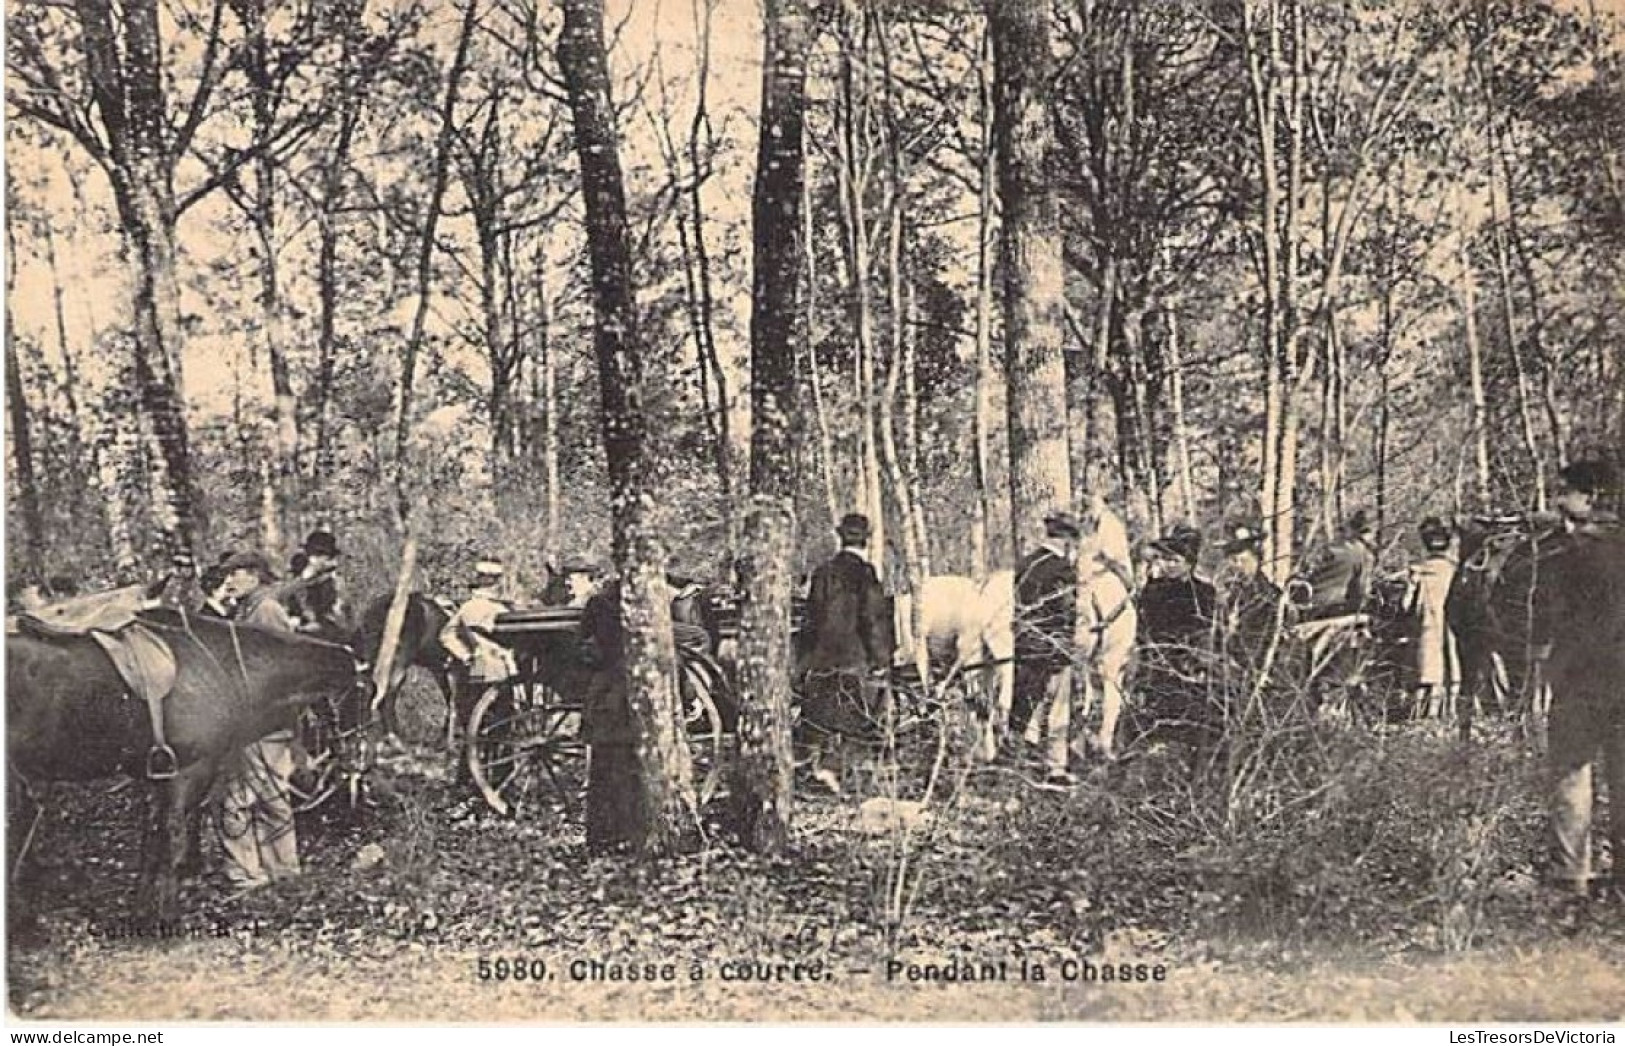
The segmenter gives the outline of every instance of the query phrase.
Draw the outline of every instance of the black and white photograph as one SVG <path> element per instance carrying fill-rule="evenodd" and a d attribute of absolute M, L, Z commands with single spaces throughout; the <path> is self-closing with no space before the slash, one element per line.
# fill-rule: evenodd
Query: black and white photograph
<path fill-rule="evenodd" d="M 4 0 L 5 992 L 10 1027 L 420 1026 L 1068 1024 L 1091 1030 L 1287 1025 L 1456 1030 L 1528 1025 L 1602 1044 L 1625 1017 L 1625 115 L 1625 0 Z"/>

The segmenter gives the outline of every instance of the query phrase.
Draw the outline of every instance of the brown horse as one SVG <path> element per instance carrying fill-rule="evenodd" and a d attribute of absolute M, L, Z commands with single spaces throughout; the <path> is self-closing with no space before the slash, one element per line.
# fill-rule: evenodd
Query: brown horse
<path fill-rule="evenodd" d="M 371 690 L 362 665 L 346 647 L 170 610 L 143 612 L 139 619 L 165 641 L 176 659 L 177 679 L 162 705 L 165 732 L 177 763 L 175 776 L 155 781 L 143 863 L 143 897 L 148 914 L 165 921 L 174 919 L 181 868 L 193 851 L 200 807 L 223 767 L 245 746 L 273 732 L 293 727 L 301 707 L 323 698 L 346 698 L 355 705 Z M 10 768 L 24 781 L 94 780 L 122 773 L 141 778 L 154 740 L 146 703 L 128 693 L 124 681 L 97 642 L 88 636 L 48 634 L 25 626 L 6 637 L 7 756 Z"/>

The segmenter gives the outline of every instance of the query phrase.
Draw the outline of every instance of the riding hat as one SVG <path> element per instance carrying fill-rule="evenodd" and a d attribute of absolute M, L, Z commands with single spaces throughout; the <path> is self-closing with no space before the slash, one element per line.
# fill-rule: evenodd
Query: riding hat
<path fill-rule="evenodd" d="M 227 575 L 246 570 L 254 573 L 264 581 L 269 581 L 275 577 L 268 558 L 256 550 L 234 552 L 219 564 L 217 568 Z"/>
<path fill-rule="evenodd" d="M 1202 536 L 1196 528 L 1184 523 L 1178 523 L 1150 546 L 1154 549 L 1174 555 L 1194 564 L 1199 559 L 1202 543 Z"/>
<path fill-rule="evenodd" d="M 1571 463 L 1559 472 L 1559 476 L 1565 485 L 1572 490 L 1595 496 L 1605 495 L 1614 492 L 1618 486 L 1618 477 L 1612 466 L 1604 461 L 1596 459 L 1582 459 Z"/>
<path fill-rule="evenodd" d="M 868 517 L 858 513 L 847 513 L 839 522 L 836 528 L 837 533 L 842 539 L 856 541 L 867 541 L 872 533 L 872 526 Z"/>
<path fill-rule="evenodd" d="M 1348 532 L 1358 535 L 1369 535 L 1374 531 L 1375 527 L 1368 511 L 1364 509 L 1358 509 L 1347 518 L 1346 527 Z"/>
<path fill-rule="evenodd" d="M 303 550 L 308 556 L 324 556 L 337 559 L 341 554 L 334 535 L 329 531 L 322 529 L 318 529 L 311 532 L 304 543 Z"/>
<path fill-rule="evenodd" d="M 1249 549 L 1256 552 L 1261 549 L 1264 541 L 1264 534 L 1251 524 L 1243 523 L 1231 526 L 1222 549 L 1225 555 L 1232 555 L 1238 552 Z"/>
<path fill-rule="evenodd" d="M 1061 511 L 1047 515 L 1044 520 L 1046 535 L 1052 537 L 1078 538 L 1082 531 L 1075 516 L 1068 512 Z"/>

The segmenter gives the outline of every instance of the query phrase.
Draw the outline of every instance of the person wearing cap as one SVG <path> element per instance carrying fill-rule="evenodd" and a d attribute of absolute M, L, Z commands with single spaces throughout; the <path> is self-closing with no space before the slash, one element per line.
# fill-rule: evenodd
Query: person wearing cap
<path fill-rule="evenodd" d="M 474 684 L 487 684 L 505 681 L 517 673 L 513 652 L 495 641 L 494 636 L 497 617 L 511 609 L 502 592 L 506 568 L 495 558 L 483 558 L 474 562 L 470 596 L 442 628 L 439 640 L 451 656 L 465 668 L 467 682 Z"/>
<path fill-rule="evenodd" d="M 1076 598 L 1078 583 L 1076 559 L 1081 530 L 1076 517 L 1063 510 L 1045 517 L 1045 539 L 1016 564 L 1014 600 L 1015 656 L 1008 744 L 1014 746 L 1025 733 L 1040 704 L 1070 699 L 1072 658 L 1076 625 Z M 1057 778 L 1066 776 L 1065 767 L 1054 768 Z"/>
<path fill-rule="evenodd" d="M 1151 575 L 1139 593 L 1139 614 L 1143 638 L 1142 653 L 1147 671 L 1148 704 L 1183 719 L 1193 686 L 1199 684 L 1202 666 L 1200 652 L 1206 647 L 1214 619 L 1217 596 L 1214 586 L 1195 573 L 1202 545 L 1201 532 L 1181 522 L 1148 547 L 1151 554 Z"/>
<path fill-rule="evenodd" d="M 1373 545 L 1374 523 L 1365 508 L 1352 513 L 1345 522 L 1342 538 L 1327 548 L 1317 564 L 1303 576 L 1310 590 L 1303 617 L 1312 620 L 1360 613 L 1369 599 L 1375 572 L 1376 556 Z"/>
<path fill-rule="evenodd" d="M 337 639 L 346 635 L 336 570 L 341 553 L 334 534 L 324 529 L 315 529 L 308 535 L 303 546 L 291 559 L 290 574 L 303 583 L 288 599 L 288 608 L 298 622 L 301 631 L 316 633 L 325 638 Z"/>
<path fill-rule="evenodd" d="M 1460 681 L 1460 671 L 1455 639 L 1446 617 L 1446 601 L 1457 567 L 1452 528 L 1436 516 L 1429 516 L 1419 525 L 1419 534 L 1426 556 L 1409 567 L 1409 591 L 1406 602 L 1407 612 L 1417 623 L 1417 676 L 1416 709 L 1418 714 L 1431 718 L 1444 714 Z"/>
<path fill-rule="evenodd" d="M 874 731 L 874 689 L 870 677 L 890 669 L 894 643 L 890 605 L 875 568 L 864 552 L 873 531 L 869 518 L 849 512 L 836 527 L 840 551 L 814 571 L 808 584 L 805 623 L 801 638 L 804 654 L 796 671 L 803 683 L 802 720 L 814 778 L 834 792 L 841 790 L 837 777 L 822 764 L 823 752 L 846 735 L 868 735 Z"/>
<path fill-rule="evenodd" d="M 1250 523 L 1240 523 L 1229 528 L 1222 549 L 1225 559 L 1217 611 L 1217 624 L 1221 640 L 1230 656 L 1249 669 L 1258 667 L 1277 628 L 1279 608 L 1283 599 L 1281 590 L 1261 572 L 1264 536 L 1260 528 Z"/>
<path fill-rule="evenodd" d="M 279 729 L 244 748 L 238 767 L 225 778 L 221 801 L 220 838 L 226 858 L 225 874 L 231 885 L 241 891 L 256 889 L 272 882 L 298 875 L 301 871 L 290 781 L 296 767 L 293 731 Z M 245 625 L 285 632 L 295 632 L 295 622 L 280 599 L 268 557 L 253 550 L 230 553 L 208 572 L 221 578 L 209 600 Z"/>

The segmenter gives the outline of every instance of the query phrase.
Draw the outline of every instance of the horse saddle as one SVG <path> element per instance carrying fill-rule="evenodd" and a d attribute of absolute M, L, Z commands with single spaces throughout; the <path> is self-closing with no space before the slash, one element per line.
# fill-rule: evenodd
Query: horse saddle
<path fill-rule="evenodd" d="M 147 704 L 154 741 L 147 755 L 146 775 L 153 780 L 173 778 L 179 769 L 176 754 L 166 740 L 162 703 L 174 687 L 178 671 L 175 654 L 160 634 L 137 618 L 137 613 L 153 604 L 144 585 L 71 599 L 20 617 L 19 624 L 44 637 L 88 636 L 98 644 L 115 667 L 129 691 Z"/>

